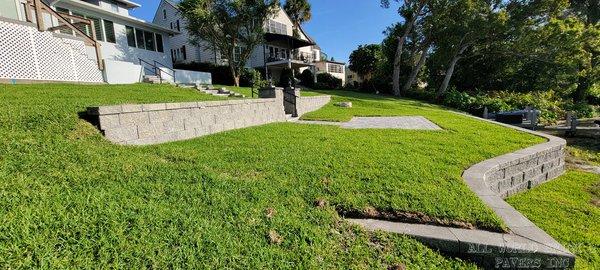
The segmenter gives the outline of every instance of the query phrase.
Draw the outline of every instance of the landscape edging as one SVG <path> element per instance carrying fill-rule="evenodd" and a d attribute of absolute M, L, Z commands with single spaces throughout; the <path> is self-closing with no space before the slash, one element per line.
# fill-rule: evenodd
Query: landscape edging
<path fill-rule="evenodd" d="M 501 218 L 509 229 L 509 233 L 496 233 L 478 230 L 459 229 L 433 225 L 415 224 L 367 219 L 348 219 L 350 222 L 361 225 L 370 230 L 380 230 L 412 236 L 441 251 L 465 256 L 475 260 L 486 267 L 495 268 L 574 268 L 575 256 L 540 228 L 503 200 L 503 198 L 553 179 L 561 175 L 565 168 L 564 162 L 565 140 L 554 136 L 456 112 L 459 114 L 546 138 L 548 141 L 475 164 L 463 172 L 463 179 L 475 194 Z M 520 173 L 522 177 L 514 178 Z"/>

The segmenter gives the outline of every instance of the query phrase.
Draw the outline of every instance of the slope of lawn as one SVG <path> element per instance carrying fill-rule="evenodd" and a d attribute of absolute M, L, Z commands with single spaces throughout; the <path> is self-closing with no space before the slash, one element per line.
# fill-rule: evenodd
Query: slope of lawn
<path fill-rule="evenodd" d="M 77 116 L 88 106 L 111 104 L 188 101 L 216 99 L 196 91 L 156 85 L 99 86 L 43 84 L 18 86 L 0 85 L 0 268 L 296 268 L 385 268 L 404 264 L 410 269 L 437 268 L 447 269 L 473 267 L 458 260 L 445 258 L 409 238 L 381 233 L 371 234 L 343 222 L 337 211 L 373 209 L 416 212 L 437 218 L 468 222 L 484 228 L 499 229 L 502 222 L 462 183 L 461 172 L 470 165 L 491 157 L 543 141 L 542 139 L 448 112 L 436 107 L 411 101 L 390 99 L 339 92 L 336 100 L 352 99 L 359 114 L 388 115 L 420 114 L 443 126 L 444 131 L 352 130 L 329 126 L 280 123 L 223 133 L 187 141 L 144 147 L 128 147 L 114 145 L 105 140 L 97 129 Z M 347 112 L 329 106 L 311 116 L 325 115 L 332 120 L 348 120 Z"/>
<path fill-rule="evenodd" d="M 600 175 L 576 171 L 570 171 L 561 177 L 529 191 L 510 198 L 507 201 L 537 225 L 544 230 L 571 251 L 577 255 L 576 269 L 600 269 Z"/>

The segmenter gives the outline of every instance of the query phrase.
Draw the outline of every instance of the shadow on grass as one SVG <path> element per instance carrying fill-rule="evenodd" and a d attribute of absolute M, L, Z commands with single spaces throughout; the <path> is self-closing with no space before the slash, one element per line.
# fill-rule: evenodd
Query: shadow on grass
<path fill-rule="evenodd" d="M 99 118 L 100 117 L 89 114 L 87 111 L 81 111 L 76 114 L 78 114 L 78 118 L 87 122 L 91 124 L 95 127 L 99 129 L 100 127 Z"/>

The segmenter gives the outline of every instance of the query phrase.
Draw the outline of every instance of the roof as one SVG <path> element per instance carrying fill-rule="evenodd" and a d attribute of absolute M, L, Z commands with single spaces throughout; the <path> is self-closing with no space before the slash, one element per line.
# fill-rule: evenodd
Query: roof
<path fill-rule="evenodd" d="M 179 9 L 178 7 L 178 3 L 176 1 L 168 0 L 164 0 L 165 2 L 173 6 L 174 8 Z"/>
<path fill-rule="evenodd" d="M 333 61 L 327 60 L 322 60 L 318 61 L 314 61 L 317 62 L 331 63 L 335 64 L 346 65 L 346 63 L 342 62 Z"/>
<path fill-rule="evenodd" d="M 283 41 L 290 45 L 293 49 L 310 46 L 315 45 L 313 42 L 301 39 L 293 36 L 281 34 L 271 33 L 265 33 L 265 40 L 269 42 L 275 41 L 278 40 Z"/>
<path fill-rule="evenodd" d="M 128 8 L 128 9 L 133 8 L 141 7 L 141 5 L 131 1 L 125 0 L 112 0 L 123 4 Z"/>
<path fill-rule="evenodd" d="M 156 24 L 150 23 L 140 19 L 130 16 L 120 14 L 107 10 L 103 9 L 100 7 L 86 2 L 73 0 L 63 0 L 61 1 L 55 1 L 57 2 L 67 4 L 76 7 L 93 11 L 94 12 L 122 20 L 139 26 L 143 26 L 150 29 L 163 32 L 169 34 L 179 34 L 179 32 L 172 29 L 169 29 Z"/>

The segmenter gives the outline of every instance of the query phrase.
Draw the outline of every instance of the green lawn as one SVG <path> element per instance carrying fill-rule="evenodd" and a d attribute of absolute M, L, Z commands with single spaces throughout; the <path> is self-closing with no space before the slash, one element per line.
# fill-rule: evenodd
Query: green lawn
<path fill-rule="evenodd" d="M 529 191 L 507 199 L 509 203 L 571 251 L 577 255 L 576 269 L 600 269 L 600 176 L 594 174 L 577 171 L 570 171 L 563 176 Z"/>
<path fill-rule="evenodd" d="M 567 138 L 568 143 L 569 147 L 567 149 L 570 155 L 574 158 L 583 161 L 592 165 L 600 166 L 600 139 L 596 138 L 585 138 L 579 137 L 577 138 Z"/>
<path fill-rule="evenodd" d="M 99 86 L 43 84 L 18 86 L 0 85 L 0 268 L 263 268 L 383 268 L 403 264 L 410 269 L 429 268 L 451 269 L 473 267 L 458 260 L 443 257 L 411 239 L 384 233 L 371 234 L 343 222 L 337 211 L 360 211 L 371 208 L 380 210 L 417 212 L 442 219 L 468 222 L 484 228 L 501 229 L 503 224 L 465 185 L 460 176 L 463 170 L 480 161 L 543 141 L 539 138 L 448 112 L 438 107 L 417 102 L 344 92 L 323 92 L 335 95 L 334 100 L 354 101 L 354 109 L 341 109 L 331 105 L 307 116 L 308 119 L 347 120 L 353 115 L 423 115 L 443 127 L 444 131 L 351 130 L 328 126 L 281 123 L 223 133 L 187 141 L 144 147 L 129 147 L 113 145 L 104 139 L 96 128 L 77 117 L 87 106 L 111 104 L 186 101 L 216 99 L 193 90 L 157 85 Z M 314 206 L 317 200 L 326 202 L 325 207 Z"/>

